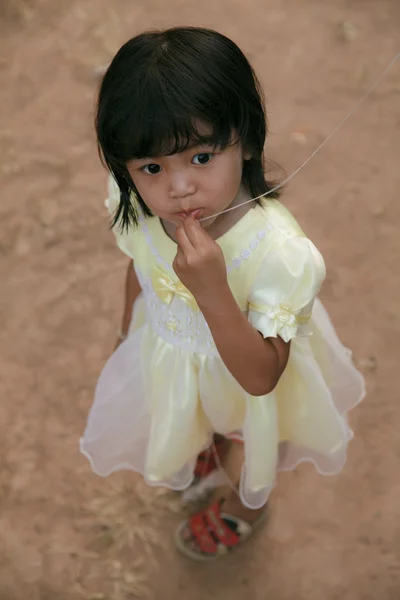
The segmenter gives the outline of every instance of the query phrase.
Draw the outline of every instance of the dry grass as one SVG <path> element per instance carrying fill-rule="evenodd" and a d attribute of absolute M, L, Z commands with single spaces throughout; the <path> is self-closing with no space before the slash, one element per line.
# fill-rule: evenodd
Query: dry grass
<path fill-rule="evenodd" d="M 50 5 L 57 6 L 57 0 L 2 0 L 0 4 L 0 21 L 11 22 L 22 22 L 22 23 L 31 21 L 38 13 L 47 11 Z"/>
<path fill-rule="evenodd" d="M 139 598 L 144 599 L 149 598 L 148 586 L 150 571 L 154 572 L 161 556 L 168 551 L 169 541 L 159 536 L 160 523 L 167 518 L 169 522 L 174 516 L 181 514 L 182 506 L 178 495 L 165 490 L 148 488 L 143 481 L 137 480 L 134 485 L 127 485 L 125 475 L 117 475 L 110 480 L 105 492 L 88 502 L 83 508 L 90 520 L 93 533 L 91 545 L 77 555 L 79 567 L 72 580 L 76 582 L 73 589 L 76 597 L 86 600 L 129 600 Z M 101 580 L 105 572 L 109 583 L 109 589 L 100 591 L 95 589 L 95 582 Z"/>
<path fill-rule="evenodd" d="M 7 20 L 22 20 L 26 21 L 32 18 L 35 8 L 35 4 L 37 4 L 37 0 L 3 0 L 0 6 L 0 18 L 3 18 Z"/>

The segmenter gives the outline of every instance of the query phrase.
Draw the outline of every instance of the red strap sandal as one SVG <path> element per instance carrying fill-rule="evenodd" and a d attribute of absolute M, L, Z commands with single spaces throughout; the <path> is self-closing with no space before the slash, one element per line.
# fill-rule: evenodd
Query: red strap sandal
<path fill-rule="evenodd" d="M 225 439 L 215 440 L 212 446 L 211 446 L 200 454 L 197 459 L 194 471 L 194 483 L 197 483 L 219 467 L 217 456 L 220 461 L 222 457 L 225 444 Z"/>
<path fill-rule="evenodd" d="M 221 512 L 221 502 L 215 502 L 206 509 L 195 514 L 186 521 L 182 522 L 176 532 L 175 540 L 178 550 L 191 559 L 198 561 L 211 561 L 227 554 L 248 539 L 265 518 L 265 510 L 255 522 L 251 524 L 235 516 Z"/>

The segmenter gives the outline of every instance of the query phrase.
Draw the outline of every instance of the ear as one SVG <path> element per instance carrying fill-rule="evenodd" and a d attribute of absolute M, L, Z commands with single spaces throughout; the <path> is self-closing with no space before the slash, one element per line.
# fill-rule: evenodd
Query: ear
<path fill-rule="evenodd" d="M 243 153 L 243 160 L 247 160 L 246 161 L 251 159 L 252 157 L 252 153 L 248 150 L 244 150 Z"/>

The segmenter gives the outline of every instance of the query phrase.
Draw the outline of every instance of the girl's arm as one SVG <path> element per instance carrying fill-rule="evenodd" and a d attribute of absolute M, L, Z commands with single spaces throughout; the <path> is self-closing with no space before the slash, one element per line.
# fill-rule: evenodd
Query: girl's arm
<path fill-rule="evenodd" d="M 254 396 L 260 396 L 270 393 L 276 386 L 286 366 L 289 356 L 290 343 L 284 342 L 280 337 L 264 339 L 262 335 L 250 324 L 247 318 L 240 309 L 228 285 L 224 289 L 220 289 L 219 293 L 213 298 L 211 303 L 202 304 L 201 299 L 199 306 L 210 328 L 215 343 L 222 359 L 228 369 L 242 387 L 250 394 Z"/>
<path fill-rule="evenodd" d="M 193 294 L 208 324 L 221 357 L 228 369 L 243 388 L 250 394 L 256 396 L 265 395 L 274 389 L 286 366 L 289 355 L 290 344 L 285 342 L 280 338 L 264 338 L 249 322 L 247 318 L 241 311 L 228 285 L 225 261 L 221 248 L 202 228 L 200 224 L 189 216 L 177 230 L 176 234 L 178 249 L 174 264 L 174 268 L 181 281 Z"/>
<path fill-rule="evenodd" d="M 132 316 L 133 304 L 141 292 L 141 288 L 133 266 L 133 260 L 130 260 L 128 266 L 125 282 L 125 297 L 123 317 L 120 331 L 123 336 L 127 336 Z M 119 340 L 118 346 L 122 340 Z"/>

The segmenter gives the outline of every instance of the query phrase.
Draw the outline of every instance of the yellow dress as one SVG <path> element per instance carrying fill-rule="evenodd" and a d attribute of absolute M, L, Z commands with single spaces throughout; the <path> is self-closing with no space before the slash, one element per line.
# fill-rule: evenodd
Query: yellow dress
<path fill-rule="evenodd" d="M 252 324 L 265 337 L 280 336 L 291 343 L 289 362 L 275 390 L 262 398 L 251 396 L 233 378 L 220 357 L 207 324 L 193 297 L 179 281 L 172 268 L 177 246 L 166 234 L 158 217 L 140 218 L 139 227 L 124 233 L 115 230 L 118 245 L 133 261 L 143 291 L 135 303 L 129 336 L 109 359 L 100 376 L 81 447 L 95 472 L 104 476 L 120 469 L 131 469 L 140 472 L 148 483 L 182 490 L 191 485 L 196 456 L 210 444 L 214 432 L 243 439 L 245 446 L 245 464 L 242 474 L 240 492 L 245 505 L 256 509 L 265 503 L 274 485 L 277 471 L 295 468 L 301 461 L 312 461 L 320 473 L 331 474 L 340 471 L 345 462 L 348 443 L 352 436 L 346 417 L 347 411 L 359 402 L 365 394 L 364 379 L 352 364 L 350 352 L 342 346 L 322 305 L 316 297 L 325 276 L 324 262 L 319 252 L 302 231 L 293 216 L 275 199 L 249 210 L 218 242 L 225 256 L 229 284 L 239 306 Z M 111 179 L 107 205 L 112 214 L 118 204 L 119 190 Z"/>

